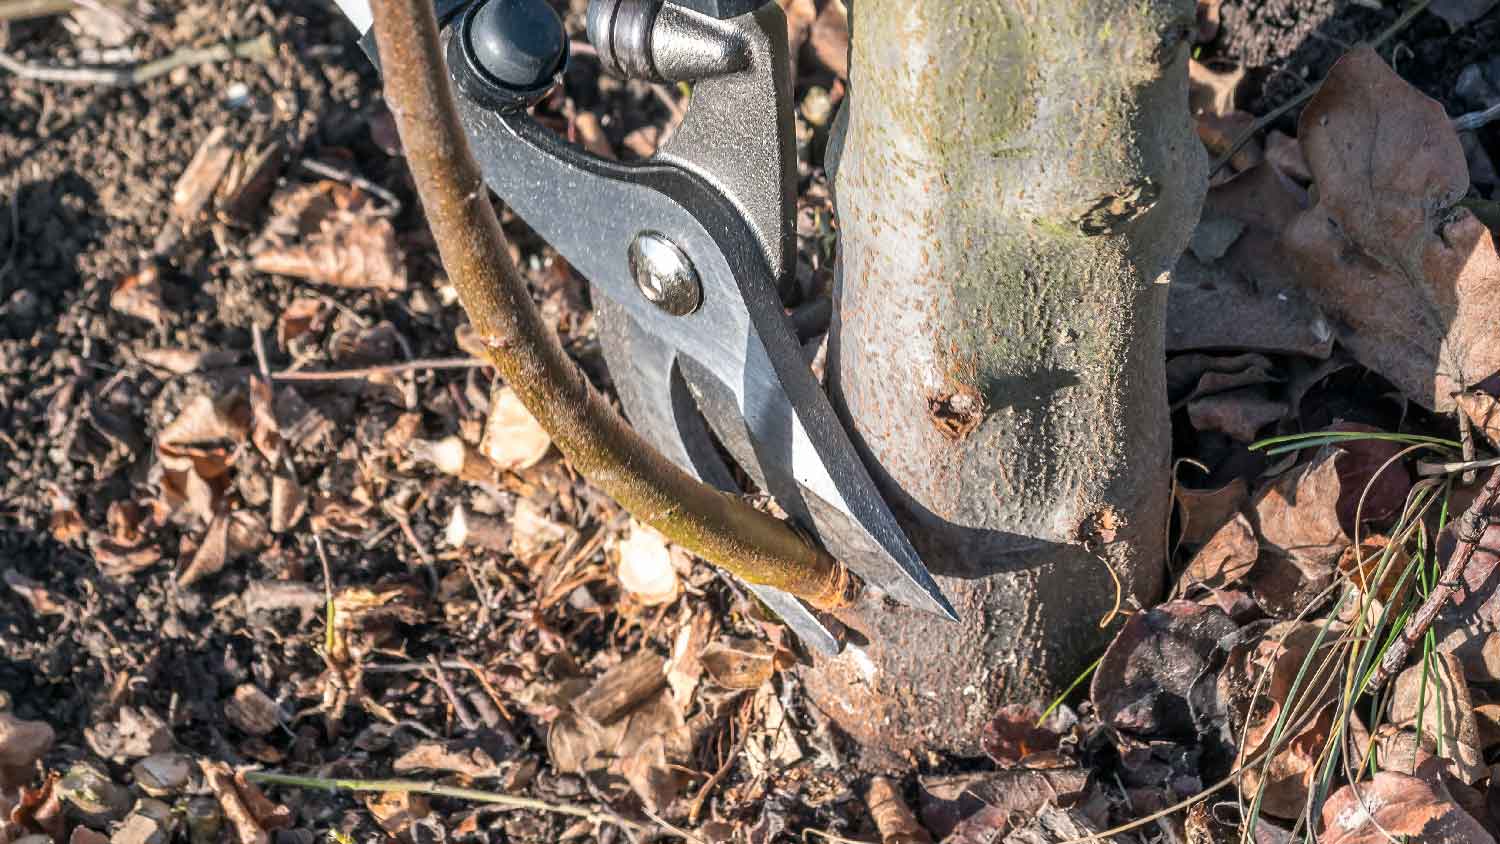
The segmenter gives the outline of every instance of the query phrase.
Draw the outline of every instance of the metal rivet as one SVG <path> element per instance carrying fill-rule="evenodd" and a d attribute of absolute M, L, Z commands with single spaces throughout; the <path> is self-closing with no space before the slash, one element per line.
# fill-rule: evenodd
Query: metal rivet
<path fill-rule="evenodd" d="M 631 274 L 643 296 L 662 310 L 672 315 L 681 316 L 694 312 L 702 304 L 702 287 L 697 273 L 690 260 L 674 243 L 658 232 L 646 231 L 637 235 L 629 246 L 628 257 Z"/>

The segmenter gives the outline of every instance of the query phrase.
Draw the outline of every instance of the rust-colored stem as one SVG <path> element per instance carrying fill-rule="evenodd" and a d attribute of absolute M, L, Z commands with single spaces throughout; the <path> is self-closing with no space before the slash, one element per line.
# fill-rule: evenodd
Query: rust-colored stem
<path fill-rule="evenodd" d="M 854 578 L 843 565 L 777 519 L 696 480 L 671 463 L 632 430 L 579 371 L 540 316 L 511 260 L 488 193 L 461 127 L 444 66 L 430 0 L 376 0 L 372 4 L 387 101 L 394 115 L 410 169 L 444 264 L 490 360 L 572 464 L 581 473 L 638 518 L 682 546 L 751 583 L 773 586 L 824 608 L 844 607 L 856 591 Z"/>
<path fill-rule="evenodd" d="M 1403 668 L 1412 648 L 1430 629 L 1442 608 L 1452 597 L 1489 524 L 1490 514 L 1500 494 L 1500 470 L 1493 470 L 1482 490 L 1458 521 L 1456 532 L 1457 544 L 1437 583 L 1421 605 L 1408 621 L 1400 638 L 1393 642 L 1385 654 L 1378 669 L 1367 688 L 1378 688 Z"/>

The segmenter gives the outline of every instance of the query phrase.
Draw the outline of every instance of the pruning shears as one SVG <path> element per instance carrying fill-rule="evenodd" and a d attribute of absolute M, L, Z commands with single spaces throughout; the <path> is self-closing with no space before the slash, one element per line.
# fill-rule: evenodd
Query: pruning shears
<path fill-rule="evenodd" d="M 790 69 L 784 14 L 774 0 L 590 0 L 587 33 L 604 69 L 624 78 L 693 84 L 690 104 L 676 133 L 646 162 L 622 163 L 592 155 L 540 125 L 527 111 L 561 81 L 571 47 L 562 23 L 546 0 L 437 0 L 435 9 L 465 131 L 488 186 L 591 283 L 604 355 L 628 418 L 643 436 L 682 468 L 721 490 L 741 492 L 717 444 L 791 517 L 867 583 L 899 603 L 957 620 L 956 614 L 889 510 L 811 369 L 777 292 L 794 269 L 796 164 Z M 808 646 L 833 656 L 841 646 L 820 617 L 794 597 L 768 587 L 750 586 Z M 337 0 L 377 66 L 368 0 Z"/>

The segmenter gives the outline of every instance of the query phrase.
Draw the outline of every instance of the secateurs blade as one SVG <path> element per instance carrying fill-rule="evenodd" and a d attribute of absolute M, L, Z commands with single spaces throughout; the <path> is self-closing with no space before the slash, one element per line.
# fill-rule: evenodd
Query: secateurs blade
<path fill-rule="evenodd" d="M 740 491 L 715 444 L 715 437 L 757 485 L 863 580 L 898 602 L 952 619 L 958 617 L 888 509 L 805 358 L 777 293 L 795 261 L 795 153 L 785 19 L 775 0 L 591 0 L 587 35 L 605 69 L 627 78 L 693 84 L 690 103 L 676 132 L 651 159 L 631 164 L 604 159 L 570 144 L 532 119 L 527 110 L 560 82 L 570 45 L 560 21 L 545 0 L 482 0 L 438 4 L 463 126 L 489 187 L 593 285 L 601 343 L 627 415 L 640 433 L 680 466 L 721 490 Z M 809 646 L 831 654 L 839 645 L 817 616 L 788 594 L 752 587 Z M 371 20 L 362 0 L 339 0 L 347 15 L 365 32 Z"/>

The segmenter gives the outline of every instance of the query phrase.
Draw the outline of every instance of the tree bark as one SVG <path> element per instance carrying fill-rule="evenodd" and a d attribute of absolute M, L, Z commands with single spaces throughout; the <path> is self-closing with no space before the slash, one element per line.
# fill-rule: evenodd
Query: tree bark
<path fill-rule="evenodd" d="M 1162 589 L 1170 430 L 1165 396 L 1163 336 L 1168 273 L 1198 217 L 1208 172 L 1187 111 L 1186 64 L 1195 7 L 1187 0 L 989 0 L 859 0 L 852 12 L 851 92 L 830 151 L 840 229 L 842 266 L 828 356 L 829 387 L 835 403 L 916 545 L 963 617 L 958 625 L 887 604 L 842 613 L 863 644 L 804 673 L 814 702 L 867 747 L 897 752 L 927 749 L 976 754 L 983 724 L 1006 702 L 1045 702 L 1098 655 L 1109 634 L 1099 626 L 1118 602 L 1150 601 Z"/>

